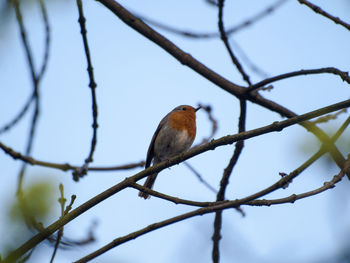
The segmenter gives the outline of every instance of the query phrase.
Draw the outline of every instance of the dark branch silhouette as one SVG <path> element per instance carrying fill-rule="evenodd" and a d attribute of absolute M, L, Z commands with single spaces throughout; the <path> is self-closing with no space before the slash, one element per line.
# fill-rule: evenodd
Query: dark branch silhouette
<path fill-rule="evenodd" d="M 314 12 L 319 14 L 329 19 L 335 23 L 340 25 L 347 29 L 348 30 L 350 30 L 350 24 L 347 23 L 343 21 L 339 18 L 332 15 L 326 12 L 318 6 L 317 6 L 306 0 L 297 0 L 300 1 L 298 2 L 307 6 L 314 11 Z"/>
<path fill-rule="evenodd" d="M 80 177 L 86 174 L 88 170 L 88 166 L 93 160 L 93 155 L 96 147 L 97 141 L 97 134 L 98 122 L 97 124 L 98 111 L 96 95 L 96 91 L 97 84 L 96 84 L 91 60 L 90 51 L 87 38 L 87 31 L 85 25 L 86 20 L 84 16 L 82 2 L 81 0 L 76 1 L 78 7 L 79 15 L 79 19 L 78 19 L 81 31 L 82 39 L 83 39 L 84 49 L 88 65 L 87 69 L 90 81 L 89 86 L 91 91 L 92 103 L 92 112 L 93 122 L 92 124 L 93 132 L 90 149 L 88 156 L 85 160 L 84 164 L 81 168 L 74 171 L 73 174 L 73 180 L 78 181 Z"/>

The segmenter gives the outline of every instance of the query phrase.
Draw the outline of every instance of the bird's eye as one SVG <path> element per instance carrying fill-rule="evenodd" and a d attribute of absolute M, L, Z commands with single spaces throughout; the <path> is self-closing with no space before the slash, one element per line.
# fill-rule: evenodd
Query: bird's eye
<path fill-rule="evenodd" d="M 188 109 L 185 107 L 183 107 L 182 110 L 185 111 Z"/>

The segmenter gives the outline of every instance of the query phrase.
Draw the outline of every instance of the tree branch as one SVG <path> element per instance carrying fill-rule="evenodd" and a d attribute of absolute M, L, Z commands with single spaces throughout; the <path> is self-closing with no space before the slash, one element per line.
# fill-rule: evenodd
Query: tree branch
<path fill-rule="evenodd" d="M 41 78 L 36 75 L 33 58 L 31 48 L 28 41 L 26 32 L 21 11 L 20 4 L 19 0 L 14 0 L 13 3 L 16 14 L 16 18 L 20 29 L 21 34 L 21 38 L 25 51 L 26 56 L 30 71 L 33 89 L 33 96 L 35 107 L 32 117 L 29 135 L 28 140 L 26 147 L 26 155 L 29 155 L 32 149 L 37 122 L 39 114 L 39 85 Z M 18 197 L 21 194 L 24 174 L 25 174 L 26 165 L 25 162 L 22 166 L 18 176 L 19 177 L 18 181 L 17 192 Z"/>
<path fill-rule="evenodd" d="M 344 27 L 348 30 L 350 30 L 350 24 L 346 23 L 337 17 L 334 16 L 326 12 L 318 6 L 317 6 L 306 0 L 298 0 L 300 4 L 303 4 L 307 6 L 314 11 L 314 12 L 319 14 L 331 20 L 335 23 L 340 25 Z"/>
<path fill-rule="evenodd" d="M 81 30 L 82 40 L 83 38 L 84 49 L 88 65 L 87 69 L 90 81 L 89 86 L 91 91 L 92 103 L 92 108 L 93 124 L 92 122 L 93 133 L 91 141 L 90 151 L 87 158 L 86 158 L 83 166 L 79 169 L 73 172 L 73 180 L 78 181 L 80 176 L 86 175 L 88 170 L 88 166 L 93 160 L 93 156 L 95 149 L 97 141 L 97 131 L 98 125 L 97 120 L 98 112 L 96 96 L 95 90 L 97 86 L 94 76 L 89 47 L 87 37 L 87 31 L 85 25 L 86 20 L 84 16 L 82 2 L 81 0 L 76 0 L 77 5 L 79 14 L 79 18 L 78 20 Z"/>
<path fill-rule="evenodd" d="M 20 112 L 10 121 L 2 127 L 0 129 L 0 134 L 1 134 L 9 130 L 13 127 L 20 121 L 27 111 L 28 111 L 29 107 L 35 98 L 34 93 L 28 98 L 27 102 L 24 105 Z"/>
<path fill-rule="evenodd" d="M 38 79 L 41 79 L 45 72 L 46 71 L 49 57 L 49 53 L 51 44 L 51 31 L 49 22 L 46 8 L 44 0 L 39 0 L 41 10 L 43 21 L 45 28 L 45 45 L 43 62 L 41 66 L 41 68 L 38 74 Z"/>
<path fill-rule="evenodd" d="M 232 49 L 228 42 L 228 40 L 224 26 L 223 19 L 224 0 L 218 0 L 218 10 L 219 8 L 218 17 L 218 26 L 220 34 L 221 39 L 223 42 L 230 56 L 232 61 L 242 76 L 245 82 L 246 81 L 250 87 L 251 85 L 250 79 L 249 77 L 246 73 L 241 64 L 234 54 Z"/>
<path fill-rule="evenodd" d="M 244 140 L 238 141 L 235 145 L 235 149 L 233 155 L 224 171 L 222 178 L 220 182 L 220 188 L 217 194 L 216 201 L 221 201 L 225 200 L 225 195 L 226 189 L 229 183 L 229 179 L 232 173 L 233 169 L 237 163 L 240 155 L 241 155 L 244 145 Z M 212 257 L 214 263 L 218 263 L 220 256 L 219 243 L 222 237 L 220 233 L 222 226 L 222 210 L 215 212 L 214 227 L 214 232 L 212 238 L 213 242 Z M 245 131 L 246 115 L 246 100 L 240 100 L 240 112 L 238 128 L 240 134 Z"/>
<path fill-rule="evenodd" d="M 350 83 L 350 78 L 348 72 L 344 72 L 339 70 L 339 69 L 332 67 L 326 67 L 328 68 L 310 69 L 306 70 L 302 70 L 286 73 L 269 78 L 265 79 L 262 81 L 255 84 L 251 87 L 247 89 L 247 93 L 258 89 L 270 83 L 292 77 L 303 75 L 318 74 L 322 74 L 327 73 L 337 75 L 344 81 L 346 81 L 349 85 Z"/>
<path fill-rule="evenodd" d="M 183 199 L 161 193 L 151 189 L 143 186 L 136 183 L 131 183 L 130 186 L 131 187 L 140 191 L 146 192 L 147 193 L 151 195 L 171 202 L 175 204 L 182 204 L 192 206 L 202 207 L 206 207 L 210 206 L 214 204 L 220 204 L 227 201 L 215 202 L 200 202 L 196 201 L 188 200 Z"/>
<path fill-rule="evenodd" d="M 350 156 L 349 154 L 348 160 L 345 162 L 345 166 L 340 172 L 340 173 L 334 176 L 331 181 L 325 182 L 324 182 L 323 186 L 313 190 L 300 194 L 294 194 L 287 197 L 277 199 L 269 200 L 253 200 L 246 203 L 246 205 L 255 206 L 269 206 L 273 205 L 289 203 L 293 203 L 297 200 L 298 200 L 312 196 L 316 195 L 332 188 L 334 188 L 336 183 L 340 182 L 345 175 L 345 174 L 350 173 L 350 164 L 349 160 Z"/>
<path fill-rule="evenodd" d="M 169 25 L 164 24 L 134 12 L 131 12 L 137 17 L 142 20 L 149 24 L 154 26 L 160 29 L 182 36 L 195 39 L 205 39 L 216 38 L 220 37 L 220 33 L 216 32 L 201 33 L 188 30 L 182 30 Z M 225 31 L 227 36 L 234 34 L 248 27 L 253 25 L 262 19 L 269 15 L 280 7 L 289 0 L 281 0 L 277 1 L 254 15 L 246 19 L 240 23 L 236 25 L 231 27 Z"/>

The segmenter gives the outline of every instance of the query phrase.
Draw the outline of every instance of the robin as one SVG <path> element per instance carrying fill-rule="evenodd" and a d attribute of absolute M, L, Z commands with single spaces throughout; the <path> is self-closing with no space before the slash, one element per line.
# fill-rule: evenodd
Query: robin
<path fill-rule="evenodd" d="M 188 105 L 182 105 L 175 108 L 162 119 L 157 128 L 152 138 L 147 154 L 145 168 L 149 167 L 153 158 L 153 164 L 155 165 L 188 150 L 194 141 L 196 134 L 196 111 L 202 107 L 194 108 Z M 154 173 L 147 177 L 144 187 L 152 189 L 158 173 Z M 145 199 L 149 199 L 149 194 L 140 191 L 139 196 Z"/>

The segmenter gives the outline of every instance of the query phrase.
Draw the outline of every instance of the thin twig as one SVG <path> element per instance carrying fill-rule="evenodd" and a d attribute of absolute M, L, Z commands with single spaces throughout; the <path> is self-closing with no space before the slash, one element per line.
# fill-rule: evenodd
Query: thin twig
<path fill-rule="evenodd" d="M 88 156 L 85 160 L 84 165 L 80 169 L 73 172 L 73 180 L 78 181 L 80 177 L 86 174 L 88 170 L 88 166 L 93 160 L 93 156 L 95 149 L 97 141 L 97 131 L 98 125 L 97 120 L 98 112 L 96 96 L 95 90 L 97 86 L 94 76 L 93 72 L 93 68 L 91 60 L 90 52 L 88 44 L 86 27 L 85 26 L 85 22 L 86 20 L 84 16 L 82 2 L 81 0 L 76 1 L 78 7 L 79 15 L 79 22 L 81 30 L 82 40 L 83 38 L 84 49 L 88 65 L 87 69 L 90 81 L 89 86 L 91 91 L 92 101 L 92 108 L 93 124 L 92 122 L 93 133 L 91 141 L 90 151 Z"/>
<path fill-rule="evenodd" d="M 269 200 L 253 200 L 246 203 L 246 205 L 255 206 L 268 206 L 280 204 L 293 203 L 297 200 L 298 200 L 319 194 L 329 189 L 334 188 L 336 183 L 340 182 L 345 175 L 345 174 L 350 173 L 350 164 L 349 159 L 345 162 L 345 166 L 340 172 L 340 173 L 334 176 L 331 181 L 325 182 L 324 182 L 323 186 L 320 187 L 311 191 L 306 192 L 301 194 L 294 194 L 287 197 L 277 199 Z"/>
<path fill-rule="evenodd" d="M 217 192 L 217 190 L 205 180 L 197 170 L 191 165 L 187 162 L 184 162 L 184 164 L 189 170 L 193 172 L 193 173 L 198 179 L 201 183 L 211 191 L 216 194 Z"/>
<path fill-rule="evenodd" d="M 237 68 L 240 73 L 245 81 L 247 82 L 250 87 L 251 85 L 250 79 L 249 77 L 246 73 L 241 64 L 234 54 L 232 49 L 228 42 L 228 40 L 227 36 L 225 32 L 224 24 L 223 22 L 224 0 L 218 0 L 218 11 L 219 9 L 218 16 L 218 25 L 221 39 L 223 42 L 230 56 L 232 61 Z"/>
<path fill-rule="evenodd" d="M 44 56 L 40 71 L 39 71 L 38 75 L 38 79 L 41 79 L 45 72 L 46 71 L 49 58 L 49 54 L 51 43 L 51 31 L 49 22 L 46 8 L 44 0 L 39 0 L 41 10 L 43 21 L 45 28 L 45 43 Z"/>
<path fill-rule="evenodd" d="M 31 48 L 27 39 L 27 36 L 20 7 L 20 4 L 19 0 L 14 0 L 13 2 L 16 14 L 17 21 L 20 29 L 22 42 L 24 47 L 31 75 L 32 82 L 33 88 L 33 97 L 35 105 L 35 108 L 33 113 L 28 140 L 25 153 L 29 155 L 32 149 L 34 138 L 36 126 L 39 114 L 39 84 L 41 79 L 36 76 L 35 69 L 32 54 Z M 25 174 L 26 165 L 24 162 L 19 173 L 19 177 L 17 191 L 18 196 L 21 194 L 24 174 Z"/>
<path fill-rule="evenodd" d="M 318 6 L 317 6 L 306 0 L 297 0 L 300 1 L 298 2 L 307 6 L 314 11 L 314 12 L 319 14 L 331 20 L 335 23 L 340 25 L 344 27 L 348 30 L 350 30 L 350 24 L 347 23 L 343 21 L 339 18 L 332 15 L 326 12 Z"/>
<path fill-rule="evenodd" d="M 244 140 L 238 141 L 235 145 L 235 149 L 233 155 L 224 171 L 222 178 L 220 182 L 220 188 L 217 194 L 216 201 L 221 201 L 225 200 L 225 195 L 226 189 L 229 183 L 229 179 L 235 166 L 236 165 L 241 154 L 244 146 Z M 215 212 L 214 227 L 214 232 L 212 238 L 213 242 L 212 257 L 214 263 L 218 263 L 220 256 L 219 243 L 222 237 L 220 233 L 222 226 L 222 210 Z M 240 112 L 238 128 L 239 133 L 245 132 L 246 116 L 246 100 L 240 100 Z"/>
<path fill-rule="evenodd" d="M 55 239 L 55 244 L 53 253 L 51 257 L 50 263 L 53 263 L 55 257 L 60 243 L 63 235 L 63 231 L 64 227 L 62 226 L 58 231 L 56 241 Z M 58 200 L 59 204 L 60 202 L 61 212 L 61 219 L 65 214 L 65 204 L 67 200 L 66 199 L 64 196 L 64 189 L 62 184 L 60 184 L 59 187 L 60 193 L 60 197 Z"/>
<path fill-rule="evenodd" d="M 159 192 L 143 186 L 136 183 L 131 183 L 130 186 L 131 187 L 140 191 L 146 192 L 147 193 L 151 195 L 174 203 L 175 204 L 182 204 L 191 206 L 202 207 L 207 207 L 217 203 L 218 202 L 200 202 L 196 201 L 188 200 L 183 199 L 168 195 Z"/>
<path fill-rule="evenodd" d="M 182 30 L 156 21 L 152 19 L 136 13 L 132 12 L 135 16 L 149 24 L 163 30 L 182 36 L 195 39 L 202 39 L 219 38 L 221 33 L 215 32 L 201 33 L 188 30 Z M 226 30 L 226 35 L 229 36 L 249 27 L 253 25 L 259 21 L 263 18 L 267 17 L 269 15 L 278 8 L 289 0 L 281 0 L 277 1 L 256 14 L 244 20 L 237 25 L 233 26 Z"/>
<path fill-rule="evenodd" d="M 206 112 L 210 123 L 211 123 L 211 131 L 210 135 L 205 138 L 202 139 L 202 141 L 194 146 L 192 147 L 195 147 L 202 144 L 209 142 L 215 135 L 218 129 L 218 123 L 216 119 L 214 117 L 212 113 L 212 107 L 209 105 L 198 104 L 198 106 Z"/>
<path fill-rule="evenodd" d="M 24 47 L 31 76 L 33 82 L 37 82 L 37 77 L 35 71 L 34 63 L 31 48 L 27 38 L 27 35 L 24 24 L 21 10 L 20 5 L 20 1 L 18 0 L 13 0 L 12 2 L 14 6 L 16 17 L 19 27 L 21 35 L 21 39 Z"/>
<path fill-rule="evenodd" d="M 314 69 L 294 71 L 292 72 L 286 73 L 269 78 L 266 79 L 253 85 L 245 91 L 250 92 L 256 90 L 270 83 L 281 80 L 293 77 L 302 75 L 319 74 L 323 74 L 327 73 L 337 75 L 344 81 L 346 81 L 349 85 L 350 83 L 350 77 L 348 72 L 344 72 L 339 70 L 339 69 L 332 67 L 329 67 L 325 68 Z"/>
<path fill-rule="evenodd" d="M 34 93 L 28 98 L 28 99 L 26 103 L 24 105 L 20 112 L 10 121 L 2 127 L 0 129 L 0 134 L 1 134 L 9 130 L 17 124 L 22 118 L 28 110 L 31 104 L 35 98 Z"/>
<path fill-rule="evenodd" d="M 16 160 L 18 159 L 28 164 L 61 170 L 63 171 L 76 170 L 80 168 L 79 166 L 74 166 L 67 163 L 62 164 L 58 163 L 47 162 L 39 160 L 37 160 L 29 156 L 23 155 L 20 153 L 7 146 L 1 142 L 0 143 L 0 147 L 5 153 L 9 154 L 12 158 Z M 109 171 L 128 170 L 144 166 L 144 161 L 141 161 L 141 162 L 122 165 L 117 166 L 103 167 L 89 167 L 88 169 L 91 171 Z"/>
<path fill-rule="evenodd" d="M 313 121 L 311 122 L 315 124 L 321 123 L 325 123 L 331 120 L 335 120 L 340 114 L 348 112 L 347 111 L 347 109 L 343 109 L 339 111 L 332 114 L 327 114 L 329 115 L 322 116 Z"/>
<path fill-rule="evenodd" d="M 234 47 L 238 55 L 241 59 L 247 66 L 253 72 L 263 78 L 268 78 L 270 75 L 260 67 L 254 62 L 249 57 L 241 46 L 241 45 L 237 43 L 234 39 L 233 40 L 231 37 L 230 42 Z"/>

